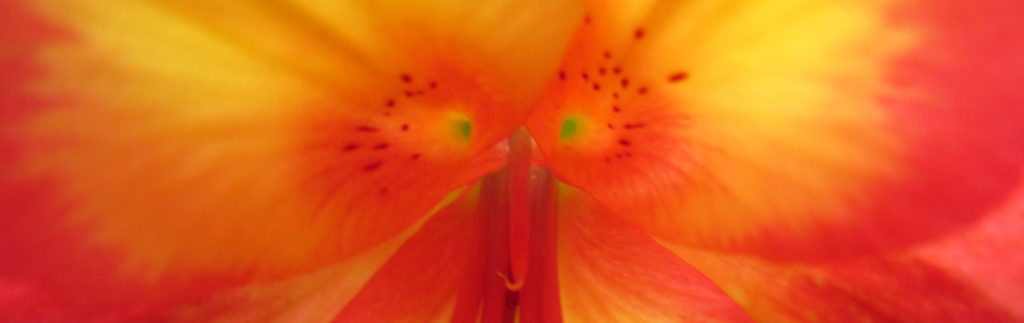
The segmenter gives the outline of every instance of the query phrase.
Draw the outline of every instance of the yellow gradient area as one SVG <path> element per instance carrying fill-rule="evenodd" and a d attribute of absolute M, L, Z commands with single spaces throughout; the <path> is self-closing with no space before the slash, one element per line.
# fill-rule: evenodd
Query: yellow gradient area
<path fill-rule="evenodd" d="M 666 34 L 694 40 L 692 45 L 668 41 L 660 42 L 649 50 L 652 65 L 692 70 L 693 77 L 687 84 L 670 89 L 684 111 L 694 117 L 694 127 L 682 130 L 681 136 L 692 140 L 689 149 L 693 165 L 681 165 L 695 182 L 682 187 L 690 201 L 677 210 L 676 217 L 685 217 L 686 226 L 713 228 L 740 235 L 778 226 L 797 228 L 817 225 L 822 216 L 853 217 L 849 204 L 856 204 L 865 185 L 880 176 L 894 176 L 900 172 L 898 164 L 899 144 L 887 131 L 889 125 L 876 100 L 886 91 L 885 64 L 908 48 L 914 38 L 908 31 L 887 26 L 882 5 L 868 1 L 759 1 L 738 5 L 701 34 L 685 25 L 666 26 Z M 683 22 L 698 17 L 676 17 Z"/>
<path fill-rule="evenodd" d="M 582 9 L 557 1 L 495 1 L 480 5 L 463 1 L 421 2 L 377 1 L 94 1 L 62 0 L 32 4 L 40 16 L 69 31 L 72 37 L 37 49 L 37 62 L 44 71 L 24 86 L 34 93 L 56 99 L 58 103 L 4 134 L 24 142 L 29 151 L 17 177 L 52 180 L 60 201 L 69 206 L 70 216 L 61 225 L 85 232 L 90 244 L 124 255 L 126 272 L 154 279 L 170 272 L 218 272 L 274 276 L 342 260 L 405 231 L 455 189 L 500 166 L 500 151 L 486 149 L 521 119 L 561 54 L 573 25 L 553 23 L 554 17 L 579 15 Z M 472 143 L 453 131 L 453 114 L 472 124 Z"/>
<path fill-rule="evenodd" d="M 567 182 L 586 190 L 602 203 L 666 240 L 726 248 L 743 243 L 745 238 L 771 232 L 783 235 L 804 231 L 822 223 L 840 223 L 857 215 L 848 213 L 865 198 L 865 190 L 877 179 L 900 176 L 901 142 L 887 130 L 894 126 L 879 105 L 879 98 L 894 91 L 886 81 L 886 66 L 915 46 L 918 31 L 891 23 L 892 3 L 884 1 L 838 1 L 773 0 L 767 1 L 593 1 L 591 27 L 580 30 L 564 66 L 571 79 L 563 89 L 556 87 L 531 120 L 531 130 L 558 174 Z M 577 134 L 592 139 L 569 147 L 552 135 L 567 115 L 585 114 L 608 128 L 591 127 L 592 134 Z M 579 69 L 589 73 L 590 82 L 605 82 L 599 91 L 572 86 Z M 621 67 L 622 75 L 594 80 L 595 69 Z M 643 129 L 622 130 L 623 124 L 643 123 Z M 617 96 L 613 99 L 605 89 L 610 87 Z M 589 167 L 572 167 L 588 161 Z M 628 77 L 628 87 L 619 82 Z"/>

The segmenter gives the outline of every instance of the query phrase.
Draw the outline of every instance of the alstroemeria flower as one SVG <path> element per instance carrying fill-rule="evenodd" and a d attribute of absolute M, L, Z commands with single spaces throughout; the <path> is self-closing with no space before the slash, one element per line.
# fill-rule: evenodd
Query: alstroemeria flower
<path fill-rule="evenodd" d="M 635 1 L 370 1 L 0 0 L 0 319 L 7 321 L 231 321 L 456 322 L 899 321 L 1024 321 L 1024 219 L 1024 173 L 1024 4 L 1016 1 L 893 0 Z"/>

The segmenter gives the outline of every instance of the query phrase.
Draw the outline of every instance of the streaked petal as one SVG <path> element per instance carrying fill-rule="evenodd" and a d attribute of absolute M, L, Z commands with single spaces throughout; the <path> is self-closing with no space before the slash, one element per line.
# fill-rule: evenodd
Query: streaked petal
<path fill-rule="evenodd" d="M 752 253 L 779 259 L 806 259 L 841 256 L 896 247 L 934 237 L 971 222 L 1005 198 L 1019 180 L 1016 175 L 1024 161 L 1024 93 L 1017 88 L 1024 78 L 1024 22 L 1019 1 L 828 1 L 777 0 L 734 2 L 708 1 L 592 1 L 584 27 L 577 33 L 560 75 L 528 124 L 548 162 L 561 179 L 592 194 L 601 203 L 664 240 L 705 248 Z"/>
<path fill-rule="evenodd" d="M 408 238 L 413 233 L 423 226 L 422 224 L 413 227 L 405 233 L 360 254 L 339 263 L 305 274 L 277 281 L 255 282 L 209 295 L 201 295 L 158 312 L 149 313 L 141 320 L 187 322 L 269 322 L 326 322 L 331 320 L 345 305 L 349 303 L 370 279 Z"/>
<path fill-rule="evenodd" d="M 558 202 L 558 245 L 559 291 L 564 322 L 741 322 L 750 320 L 741 308 L 701 273 L 655 241 L 640 229 L 606 212 L 581 191 L 562 185 Z"/>

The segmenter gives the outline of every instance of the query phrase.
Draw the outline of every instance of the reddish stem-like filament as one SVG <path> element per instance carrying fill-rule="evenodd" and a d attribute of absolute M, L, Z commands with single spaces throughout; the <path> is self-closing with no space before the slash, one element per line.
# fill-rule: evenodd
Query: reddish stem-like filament
<path fill-rule="evenodd" d="M 530 232 L 530 167 L 531 139 L 528 133 L 524 128 L 520 128 L 509 139 L 510 150 L 508 164 L 509 228 L 509 251 L 511 276 L 507 287 L 511 290 L 519 290 L 525 281 L 527 270 L 529 266 Z"/>
<path fill-rule="evenodd" d="M 509 274 L 508 204 L 507 185 L 508 175 L 506 170 L 484 177 L 481 189 L 481 203 L 482 213 L 486 218 L 486 262 L 484 274 L 484 290 L 480 321 L 484 323 L 500 323 L 513 321 L 516 307 L 514 292 L 508 290 L 506 286 L 506 278 Z"/>

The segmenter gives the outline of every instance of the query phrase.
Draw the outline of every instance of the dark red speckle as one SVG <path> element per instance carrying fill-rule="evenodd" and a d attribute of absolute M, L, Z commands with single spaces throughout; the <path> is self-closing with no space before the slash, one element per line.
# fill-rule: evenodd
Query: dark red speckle
<path fill-rule="evenodd" d="M 394 107 L 395 105 L 395 101 L 390 99 L 386 101 L 385 104 L 388 107 Z"/>
<path fill-rule="evenodd" d="M 365 172 L 370 172 L 375 170 L 382 166 L 383 162 L 384 161 L 376 161 L 366 165 L 361 169 Z"/>
<path fill-rule="evenodd" d="M 404 83 L 411 83 L 412 81 L 412 76 L 406 73 L 401 75 L 400 78 Z"/>
<path fill-rule="evenodd" d="M 613 125 L 610 123 L 608 124 L 607 125 L 608 129 L 614 129 Z"/>
<path fill-rule="evenodd" d="M 600 86 L 598 83 L 593 83 L 593 88 L 595 91 L 599 91 L 601 87 Z"/>
<path fill-rule="evenodd" d="M 678 82 L 683 80 L 687 78 L 688 74 L 684 72 L 679 72 L 673 74 L 668 77 L 668 81 L 671 82 Z"/>
<path fill-rule="evenodd" d="M 620 107 L 616 106 L 613 106 L 613 111 L 617 113 L 621 111 Z"/>
<path fill-rule="evenodd" d="M 356 128 L 357 131 L 362 132 L 375 132 L 379 130 L 377 129 L 372 127 L 366 126 L 360 126 Z"/>
<path fill-rule="evenodd" d="M 620 139 L 619 144 L 623 146 L 630 146 L 630 142 L 629 141 L 624 139 Z"/>
<path fill-rule="evenodd" d="M 586 73 L 581 73 L 581 78 L 582 76 L 583 80 L 589 80 L 589 75 Z"/>
<path fill-rule="evenodd" d="M 605 75 L 606 73 L 606 69 L 604 67 L 600 67 L 602 68 L 599 68 L 599 74 L 601 75 Z"/>
<path fill-rule="evenodd" d="M 421 156 L 421 154 L 417 153 L 414 154 L 409 157 L 413 160 L 416 160 L 420 158 Z"/>
<path fill-rule="evenodd" d="M 379 191 L 380 194 L 382 195 L 386 195 L 388 192 L 388 187 L 382 187 Z"/>
<path fill-rule="evenodd" d="M 378 150 L 382 150 L 388 148 L 389 144 L 387 143 L 379 143 L 373 147 L 373 149 Z"/>
<path fill-rule="evenodd" d="M 640 39 L 644 37 L 645 33 L 643 29 L 639 29 L 639 28 L 635 30 L 634 34 L 634 38 L 636 39 Z"/>
<path fill-rule="evenodd" d="M 590 24 L 592 21 L 592 19 L 590 15 L 589 14 L 584 16 L 584 23 L 586 24 Z"/>
<path fill-rule="evenodd" d="M 410 97 L 410 98 L 414 96 L 415 95 L 414 92 L 410 91 L 405 91 L 404 94 L 406 97 Z"/>
<path fill-rule="evenodd" d="M 615 67 L 612 69 L 612 73 L 615 74 L 620 74 L 621 72 L 621 68 L 619 67 Z"/>
<path fill-rule="evenodd" d="M 351 151 L 359 148 L 359 145 L 354 143 L 353 144 L 349 144 L 343 147 L 342 150 L 348 152 L 346 151 Z"/>
<path fill-rule="evenodd" d="M 409 129 L 409 125 L 407 124 L 402 124 L 401 129 L 401 131 L 407 131 Z"/>
<path fill-rule="evenodd" d="M 429 86 L 430 89 L 436 89 L 437 87 L 437 83 L 432 81 L 433 82 L 430 82 L 428 86 Z"/>
<path fill-rule="evenodd" d="M 611 57 L 611 53 L 609 51 L 605 51 L 603 54 L 603 57 L 606 59 L 610 59 Z"/>
<path fill-rule="evenodd" d="M 560 80 L 564 80 L 563 81 L 566 79 L 566 75 L 564 71 L 562 70 L 560 70 L 558 75 Z"/>
<path fill-rule="evenodd" d="M 623 88 L 624 88 L 628 87 L 629 83 L 629 80 L 625 78 L 623 78 L 620 83 L 622 87 Z"/>
<path fill-rule="evenodd" d="M 646 87 L 642 87 L 638 89 L 638 93 L 642 95 L 647 93 L 647 89 Z"/>

